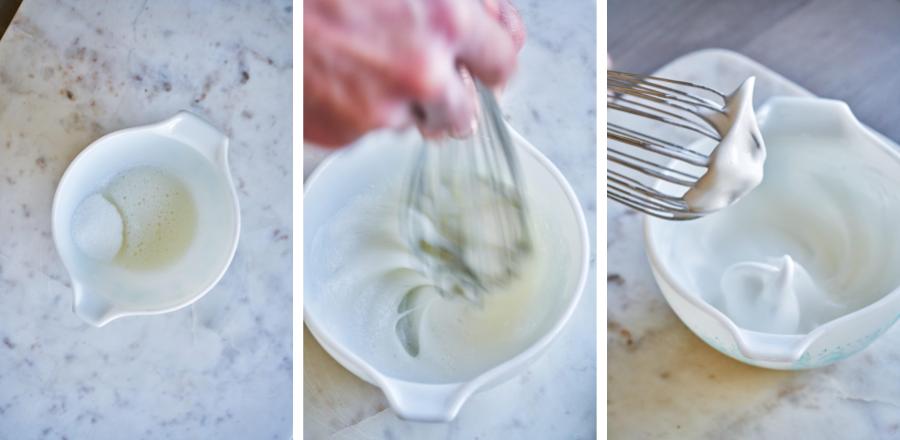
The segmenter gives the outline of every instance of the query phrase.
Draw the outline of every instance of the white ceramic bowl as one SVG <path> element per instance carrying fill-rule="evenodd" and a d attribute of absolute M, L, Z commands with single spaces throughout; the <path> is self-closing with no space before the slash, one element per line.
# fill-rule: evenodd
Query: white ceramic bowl
<path fill-rule="evenodd" d="M 645 237 L 646 249 L 653 273 L 667 302 L 682 321 L 698 336 L 708 344 L 723 353 L 747 364 L 774 369 L 800 369 L 821 367 L 845 358 L 865 348 L 900 318 L 900 286 L 867 306 L 826 323 L 805 334 L 791 335 L 764 333 L 741 329 L 726 315 L 703 300 L 698 293 L 690 291 L 683 286 L 666 263 L 664 251 L 669 234 L 678 233 L 679 224 L 648 217 L 645 224 Z M 775 148 L 787 148 L 791 143 L 779 141 L 782 136 L 806 136 L 812 143 L 817 137 L 840 140 L 842 145 L 853 149 L 853 155 L 869 159 L 887 173 L 900 174 L 900 153 L 884 139 L 875 134 L 861 124 L 844 102 L 815 98 L 784 98 L 773 98 L 758 111 L 760 127 L 770 152 Z"/>
<path fill-rule="evenodd" d="M 165 313 L 184 307 L 198 300 L 220 280 L 234 256 L 240 232 L 240 211 L 227 160 L 228 138 L 202 119 L 188 112 L 181 112 L 171 118 L 156 124 L 122 130 L 104 136 L 87 147 L 73 160 L 60 180 L 53 202 L 52 227 L 56 248 L 72 279 L 75 313 L 85 321 L 98 327 L 122 316 Z M 182 257 L 159 270 L 137 271 L 91 260 L 77 249 L 70 230 L 73 213 L 84 199 L 99 190 L 120 172 L 139 166 L 154 166 L 178 177 L 191 193 L 197 212 L 197 224 L 195 236 Z"/>
<path fill-rule="evenodd" d="M 362 192 L 368 185 L 394 177 L 399 173 L 406 173 L 419 141 L 412 137 L 399 140 L 394 135 L 389 142 L 372 141 L 335 153 L 320 165 L 306 182 L 304 206 L 304 320 L 311 332 L 325 350 L 343 366 L 362 379 L 380 388 L 397 414 L 408 420 L 439 422 L 452 420 L 466 400 L 474 393 L 507 380 L 522 371 L 544 351 L 570 318 L 584 287 L 588 270 L 589 248 L 588 234 L 582 210 L 572 189 L 551 162 L 519 135 L 511 130 L 513 139 L 518 149 L 521 168 L 527 187 L 541 187 L 541 199 L 529 198 L 533 209 L 549 209 L 557 221 L 554 231 L 559 234 L 555 239 L 573 244 L 571 265 L 562 265 L 557 269 L 564 274 L 559 285 L 558 302 L 547 310 L 547 324 L 542 333 L 525 350 L 486 370 L 460 381 L 451 383 L 424 383 L 390 376 L 380 371 L 362 356 L 350 349 L 351 345 L 340 340 L 342 322 L 330 322 L 319 318 L 315 312 L 327 298 L 312 289 L 320 272 L 315 270 L 315 255 L 311 254 L 312 239 L 320 228 L 353 196 Z"/>

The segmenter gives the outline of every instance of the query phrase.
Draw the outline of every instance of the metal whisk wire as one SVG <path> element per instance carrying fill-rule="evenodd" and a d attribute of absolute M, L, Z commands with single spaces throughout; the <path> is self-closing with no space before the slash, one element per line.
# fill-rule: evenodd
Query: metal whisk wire
<path fill-rule="evenodd" d="M 426 273 L 444 295 L 459 295 L 475 303 L 480 303 L 482 294 L 492 287 L 506 283 L 518 274 L 518 262 L 531 251 L 531 241 L 527 212 L 516 151 L 497 103 L 489 89 L 476 82 L 479 104 L 475 129 L 471 137 L 464 139 L 447 138 L 436 141 L 437 145 L 423 144 L 410 173 L 405 211 L 401 212 L 401 223 L 412 251 L 423 264 Z"/>
<path fill-rule="evenodd" d="M 697 183 L 710 163 L 710 154 L 688 149 L 659 135 L 648 133 L 649 129 L 639 130 L 618 123 L 607 122 L 608 153 L 607 196 L 611 199 L 646 214 L 670 220 L 688 220 L 698 218 L 706 213 L 691 210 L 683 198 L 684 194 Z M 695 137 L 705 137 L 717 143 L 723 138 L 709 118 L 724 115 L 725 95 L 711 88 L 684 81 L 613 71 L 607 71 L 607 109 L 647 121 L 657 122 L 656 128 L 671 134 L 675 130 Z M 656 185 L 662 180 L 665 185 Z"/>

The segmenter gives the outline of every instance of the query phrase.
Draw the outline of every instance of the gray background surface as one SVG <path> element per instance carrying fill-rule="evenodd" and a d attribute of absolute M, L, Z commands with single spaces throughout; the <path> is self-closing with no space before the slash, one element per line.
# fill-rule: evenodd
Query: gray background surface
<path fill-rule="evenodd" d="M 0 0 L 0 36 L 2 36 L 12 19 L 17 9 L 21 2 L 21 0 Z"/>
<path fill-rule="evenodd" d="M 851 1 L 847 0 L 728 1 L 714 0 L 657 1 L 653 0 L 610 0 L 608 4 L 608 51 L 615 69 L 641 73 L 650 73 L 678 56 L 703 48 L 721 47 L 742 53 L 769 67 L 817 95 L 846 101 L 861 121 L 895 141 L 900 140 L 900 0 Z"/>

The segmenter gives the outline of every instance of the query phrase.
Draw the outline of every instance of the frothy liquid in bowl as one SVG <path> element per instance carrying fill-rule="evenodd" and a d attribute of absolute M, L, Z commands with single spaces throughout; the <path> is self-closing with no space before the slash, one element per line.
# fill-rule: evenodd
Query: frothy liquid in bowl
<path fill-rule="evenodd" d="M 313 238 L 311 255 L 320 260 L 316 263 L 324 273 L 308 295 L 306 307 L 313 308 L 332 333 L 353 351 L 383 373 L 408 380 L 435 382 L 464 380 L 506 360 L 524 350 L 543 334 L 559 303 L 559 277 L 563 270 L 552 270 L 572 263 L 557 243 L 547 242 L 549 225 L 536 219 L 532 220 L 533 254 L 523 260 L 519 278 L 484 294 L 482 304 L 477 305 L 460 297 L 443 297 L 418 269 L 419 264 L 401 234 L 399 217 L 400 209 L 404 207 L 400 180 L 371 187 L 342 207 L 330 222 L 319 229 Z"/>
<path fill-rule="evenodd" d="M 82 253 L 96 260 L 112 263 L 133 270 L 150 270 L 162 268 L 175 261 L 186 252 L 196 232 L 197 216 L 195 203 L 185 184 L 175 176 L 155 167 L 144 166 L 129 169 L 114 177 L 106 187 L 85 199 L 73 214 L 72 233 L 76 245 Z"/>

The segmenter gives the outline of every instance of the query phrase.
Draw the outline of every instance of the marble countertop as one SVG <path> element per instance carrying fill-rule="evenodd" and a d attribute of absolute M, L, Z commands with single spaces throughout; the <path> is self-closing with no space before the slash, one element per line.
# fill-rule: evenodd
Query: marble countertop
<path fill-rule="evenodd" d="M 304 334 L 304 429 L 307 438 L 350 439 L 430 439 L 590 439 L 595 438 L 596 410 L 596 285 L 594 252 L 592 252 L 590 276 L 580 303 L 571 320 L 549 350 L 522 374 L 495 388 L 476 395 L 464 405 L 457 419 L 447 424 L 419 424 L 402 421 L 389 409 L 381 392 L 352 375 L 333 360 L 306 330 Z M 528 30 L 528 39 L 520 57 L 519 70 L 502 96 L 501 104 L 511 125 L 555 163 L 572 185 L 583 207 L 593 243 L 596 231 L 596 172 L 595 3 L 589 0 L 548 2 L 534 1 L 516 1 Z M 305 154 L 304 174 L 308 173 L 327 153 L 307 147 Z"/>
<path fill-rule="evenodd" d="M 863 439 L 900 439 L 900 328 L 895 326 L 862 352 L 828 367 L 807 371 L 789 372 L 760 369 L 737 362 L 708 346 L 683 325 L 670 309 L 653 279 L 644 250 L 641 216 L 614 203 L 607 203 L 607 231 L 608 429 L 609 438 L 698 439 L 778 439 L 782 438 Z M 750 74 L 758 77 L 754 102 L 757 107 L 772 95 L 809 96 L 809 92 L 768 69 L 734 53 L 715 50 L 688 54 L 666 65 L 657 75 L 686 80 L 724 90 L 734 88 Z"/>
<path fill-rule="evenodd" d="M 114 2 L 26 0 L 0 43 L 0 438 L 136 439 L 151 438 L 282 439 L 290 436 L 292 367 L 291 346 L 291 83 L 291 1 L 186 2 L 175 0 Z M 195 111 L 231 137 L 230 162 L 239 190 L 243 221 L 241 241 L 234 261 L 220 284 L 193 306 L 165 315 L 123 318 L 97 330 L 73 315 L 71 283 L 54 249 L 50 231 L 50 206 L 56 184 L 73 156 L 104 133 L 166 119 L 180 109 Z"/>

